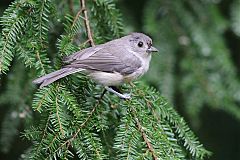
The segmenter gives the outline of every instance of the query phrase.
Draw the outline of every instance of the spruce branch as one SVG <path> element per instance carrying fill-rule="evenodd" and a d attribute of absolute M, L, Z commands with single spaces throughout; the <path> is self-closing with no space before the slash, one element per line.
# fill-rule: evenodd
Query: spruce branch
<path fill-rule="evenodd" d="M 40 76 L 41 75 L 43 75 L 47 73 L 46 68 L 50 66 L 46 64 L 49 64 L 50 62 L 46 55 L 46 49 L 48 46 L 47 34 L 49 30 L 49 18 L 51 14 L 52 10 L 52 5 L 51 0 L 45 0 L 36 2 L 37 7 L 35 11 L 39 14 L 35 14 L 32 18 L 34 29 L 36 39 L 33 40 L 33 43 L 37 43 L 39 45 L 35 46 L 36 45 L 33 46 L 37 61 L 36 66 L 36 68 L 41 70 Z"/>
<path fill-rule="evenodd" d="M 47 104 L 51 104 L 53 100 L 52 99 L 53 95 L 52 94 L 53 90 L 52 92 L 53 88 L 51 87 L 45 87 L 47 88 L 39 89 L 38 90 L 34 95 L 32 106 L 34 110 L 40 112 L 41 114 L 42 110 L 42 107 L 46 105 Z"/>
<path fill-rule="evenodd" d="M 42 132 L 42 136 L 39 144 L 38 145 L 37 149 L 36 150 L 36 154 L 35 152 L 36 156 L 40 151 L 44 141 L 44 139 L 47 134 L 47 129 L 49 126 L 50 120 L 50 116 L 48 116 L 44 129 Z"/>
<path fill-rule="evenodd" d="M 52 154 L 54 154 L 58 152 L 60 150 L 65 146 L 67 146 L 67 149 L 70 145 L 71 144 L 73 143 L 71 142 L 75 140 L 82 129 L 86 124 L 92 117 L 93 115 L 100 103 L 100 100 L 98 100 L 95 106 L 91 111 L 88 116 L 82 124 L 78 127 L 77 131 L 73 134 L 71 138 L 70 138 L 64 142 L 57 148 L 55 150 Z M 49 159 L 51 155 L 50 155 L 45 159 L 47 160 Z M 54 139 L 55 141 L 56 137 L 56 135 Z M 52 142 L 51 145 L 53 142 L 52 140 Z"/>
<path fill-rule="evenodd" d="M 12 4 L 9 7 L 4 13 L 3 17 L 1 17 L 1 24 L 3 27 L 2 31 L 2 35 L 0 38 L 0 74 L 5 72 L 8 71 L 8 67 L 10 66 L 10 62 L 12 61 L 13 57 L 13 50 L 17 42 L 21 37 L 23 33 L 23 31 L 28 20 L 28 18 L 23 15 L 22 15 L 21 11 L 22 7 L 17 1 Z"/>
<path fill-rule="evenodd" d="M 19 53 L 19 59 L 22 59 L 24 62 L 25 66 L 31 68 L 35 66 L 35 59 L 32 55 L 32 52 L 28 50 L 26 46 L 24 45 L 26 44 L 21 44 L 21 42 L 19 42 L 16 47 L 16 53 Z"/>
<path fill-rule="evenodd" d="M 61 120 L 60 121 L 59 111 L 59 107 L 58 100 L 59 102 L 58 97 L 56 94 L 55 102 L 56 110 L 56 114 L 58 122 L 60 129 L 60 131 L 63 137 L 65 133 L 64 132 Z"/>
<path fill-rule="evenodd" d="M 151 153 L 154 160 L 157 160 L 158 159 L 156 155 L 155 154 L 154 148 L 153 147 L 151 143 L 147 137 L 146 133 L 145 133 L 143 128 L 138 119 L 136 114 L 136 110 L 132 107 L 132 112 L 133 110 L 132 114 L 133 112 L 133 117 L 135 118 L 136 124 L 138 128 L 139 132 L 140 131 L 143 138 L 147 146 L 147 147 Z"/>
<path fill-rule="evenodd" d="M 205 156 L 210 155 L 210 152 L 205 149 L 200 143 L 197 139 L 194 134 L 189 128 L 184 120 L 178 114 L 173 108 L 172 106 L 168 104 L 164 98 L 160 96 L 158 92 L 153 89 L 146 86 L 142 84 L 131 84 L 135 87 L 133 87 L 135 95 L 134 95 L 136 99 L 140 99 L 144 96 L 143 101 L 139 101 L 139 102 L 135 101 L 135 100 L 128 104 L 129 106 L 136 105 L 145 106 L 149 108 L 155 120 L 153 120 L 159 122 L 159 119 L 163 119 L 160 121 L 166 120 L 168 124 L 172 127 L 172 129 L 174 132 L 177 139 L 180 140 L 179 142 L 183 141 L 183 145 L 182 147 L 187 149 L 192 156 L 198 158 L 203 159 Z M 142 110 L 144 110 L 143 107 Z"/>
<path fill-rule="evenodd" d="M 38 11 L 39 15 L 37 20 L 38 24 L 37 26 L 38 32 L 37 32 L 38 34 L 41 46 L 44 47 L 43 41 L 46 39 L 46 31 L 48 31 L 48 28 L 44 22 L 48 22 L 48 16 L 50 12 L 48 8 L 48 6 L 49 4 L 46 3 L 52 3 L 48 0 L 43 0 L 40 4 L 39 3 L 40 7 Z"/>

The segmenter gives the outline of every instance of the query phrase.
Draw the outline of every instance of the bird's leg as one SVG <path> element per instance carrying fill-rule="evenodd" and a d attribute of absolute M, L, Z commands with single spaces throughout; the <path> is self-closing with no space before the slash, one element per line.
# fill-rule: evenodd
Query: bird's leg
<path fill-rule="evenodd" d="M 108 86 L 111 88 L 115 91 L 121 94 L 124 94 L 122 92 L 118 87 L 114 86 Z"/>
<path fill-rule="evenodd" d="M 99 96 L 99 100 L 101 100 L 105 94 L 107 90 L 105 88 L 104 90 L 100 97 Z"/>
<path fill-rule="evenodd" d="M 105 89 L 110 92 L 115 94 L 121 98 L 126 99 L 130 99 L 130 97 L 131 99 L 130 94 L 124 93 L 126 94 L 122 94 L 118 88 L 116 87 L 114 87 L 110 86 L 112 87 L 105 86 Z"/>
<path fill-rule="evenodd" d="M 114 86 L 110 86 L 110 88 L 111 88 L 115 91 L 125 96 L 124 100 L 125 99 L 130 99 L 130 97 L 131 99 L 130 94 L 126 93 L 122 93 L 122 92 L 118 87 Z"/>

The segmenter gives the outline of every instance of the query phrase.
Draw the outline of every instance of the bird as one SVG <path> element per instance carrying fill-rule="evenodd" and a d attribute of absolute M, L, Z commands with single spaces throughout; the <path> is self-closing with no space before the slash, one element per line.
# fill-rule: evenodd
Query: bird
<path fill-rule="evenodd" d="M 93 80 L 98 84 L 103 85 L 107 91 L 111 92 L 124 99 L 130 99 L 131 95 L 127 93 L 122 94 L 117 87 L 125 83 L 128 83 L 132 81 L 137 79 L 143 75 L 148 71 L 153 51 L 154 52 L 158 52 L 157 48 L 153 47 L 151 38 L 143 33 L 135 32 L 117 39 L 112 40 L 103 44 L 98 45 L 81 50 L 63 58 L 63 65 L 61 69 L 48 74 L 34 80 L 33 83 L 35 84 L 39 84 L 41 88 L 46 86 L 62 78 L 67 76 L 78 72 L 82 72 L 89 76 Z"/>

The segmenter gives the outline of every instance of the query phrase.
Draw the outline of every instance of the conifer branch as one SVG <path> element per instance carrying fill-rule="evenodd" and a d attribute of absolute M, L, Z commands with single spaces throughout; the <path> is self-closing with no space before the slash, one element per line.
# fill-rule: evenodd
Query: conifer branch
<path fill-rule="evenodd" d="M 92 18 L 94 21 L 94 23 L 93 23 L 95 27 L 93 28 L 95 33 L 94 36 L 98 41 L 103 42 L 108 41 L 113 39 L 111 38 L 118 38 L 123 35 L 123 23 L 124 25 L 121 14 L 117 8 L 115 3 L 114 0 L 92 0 L 94 1 L 89 1 L 89 4 L 93 4 L 90 6 L 92 7 L 91 12 Z"/>
<path fill-rule="evenodd" d="M 38 19 L 39 24 L 38 22 L 39 25 L 38 30 L 40 43 L 43 48 L 43 38 L 44 40 L 43 32 L 43 28 L 42 27 L 44 26 L 43 21 L 44 7 L 44 5 L 46 1 L 44 0 L 43 0 L 41 6 Z"/>
<path fill-rule="evenodd" d="M 148 139 L 146 133 L 145 133 L 143 128 L 138 119 L 136 115 L 136 110 L 133 108 L 132 107 L 133 112 L 132 112 L 134 116 L 138 129 L 141 133 L 142 137 L 145 142 L 147 146 L 147 147 L 151 153 L 152 154 L 152 158 L 155 160 L 158 160 L 157 155 L 156 157 L 154 149 L 151 143 Z"/>
<path fill-rule="evenodd" d="M 17 41 L 19 40 L 23 33 L 23 30 L 28 20 L 29 19 L 25 17 L 18 11 L 23 7 L 16 2 L 13 3 L 13 4 L 9 6 L 9 7 L 5 12 L 5 14 L 1 18 L 0 22 L 3 27 L 4 27 L 2 30 L 2 35 L 0 38 L 0 74 L 3 73 L 4 73 L 9 69 L 10 63 L 12 60 L 14 55 L 13 54 L 13 50 L 15 46 Z"/>
<path fill-rule="evenodd" d="M 42 145 L 43 142 L 45 137 L 47 134 L 47 129 L 50 121 L 50 117 L 49 115 L 44 129 L 42 133 L 42 137 L 40 143 L 39 143 L 35 154 L 38 154 L 40 152 Z"/>
<path fill-rule="evenodd" d="M 157 121 L 161 118 L 167 120 L 170 125 L 174 130 L 175 133 L 178 138 L 184 142 L 184 146 L 190 153 L 193 157 L 202 158 L 207 155 L 210 155 L 210 152 L 205 149 L 200 143 L 197 139 L 194 134 L 188 127 L 186 123 L 170 105 L 160 96 L 158 92 L 145 86 L 141 86 L 133 84 L 132 85 L 135 89 L 136 96 L 140 98 L 144 97 L 144 101 L 145 101 L 147 106 L 151 109 L 151 113 Z"/>
<path fill-rule="evenodd" d="M 77 137 L 81 130 L 91 118 L 96 110 L 100 103 L 100 99 L 99 99 L 96 104 L 95 106 L 91 111 L 88 116 L 85 120 L 80 126 L 70 139 L 67 140 L 55 150 L 52 154 L 55 154 L 56 153 L 66 145 L 68 146 L 66 147 L 69 147 L 72 141 L 75 140 L 76 136 Z M 51 155 L 50 155 L 44 160 L 48 160 L 49 159 Z M 54 140 L 57 138 L 56 134 Z M 52 142 L 53 144 L 53 141 Z"/>
<path fill-rule="evenodd" d="M 37 93 L 35 93 L 35 98 L 33 100 L 33 109 L 36 111 L 41 112 L 41 109 L 45 102 L 51 95 L 50 95 L 52 91 L 52 90 L 51 86 L 50 88 L 47 88 L 39 89 Z"/>

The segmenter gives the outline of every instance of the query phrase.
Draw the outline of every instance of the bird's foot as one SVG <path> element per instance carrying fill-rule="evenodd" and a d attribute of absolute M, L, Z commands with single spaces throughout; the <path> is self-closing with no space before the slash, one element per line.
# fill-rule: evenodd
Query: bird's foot
<path fill-rule="evenodd" d="M 110 92 L 113 93 L 122 99 L 126 99 L 124 100 L 129 99 L 131 98 L 131 94 L 126 93 L 122 94 L 124 93 L 121 93 L 114 88 L 116 87 L 110 87 L 106 86 L 105 89 Z"/>
<path fill-rule="evenodd" d="M 129 93 L 125 93 L 121 95 L 123 96 L 120 98 L 127 100 L 127 99 L 131 99 L 131 94 Z"/>

